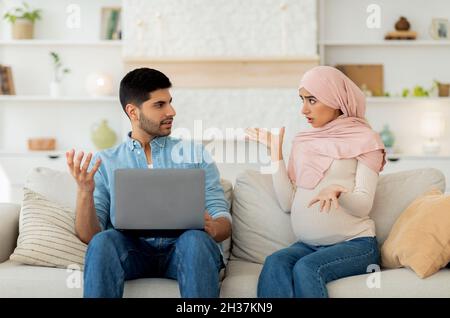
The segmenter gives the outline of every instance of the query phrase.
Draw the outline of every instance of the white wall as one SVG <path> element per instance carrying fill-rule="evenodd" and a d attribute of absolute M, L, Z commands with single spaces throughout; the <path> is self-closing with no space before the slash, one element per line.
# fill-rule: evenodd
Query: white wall
<path fill-rule="evenodd" d="M 125 13 L 125 27 L 127 31 L 124 35 L 126 56 L 139 56 L 188 57 L 207 56 L 211 57 L 234 56 L 250 56 L 254 57 L 263 56 L 308 55 L 316 54 L 316 0 L 285 0 L 281 1 L 267 0 L 151 0 L 124 0 Z"/>

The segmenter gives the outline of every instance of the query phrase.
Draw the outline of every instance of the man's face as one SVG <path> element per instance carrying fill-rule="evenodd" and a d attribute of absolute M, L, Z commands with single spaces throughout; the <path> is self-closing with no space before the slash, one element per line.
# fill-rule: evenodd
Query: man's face
<path fill-rule="evenodd" d="M 142 104 L 140 108 L 136 107 L 135 110 L 135 117 L 138 122 L 139 128 L 148 134 L 154 136 L 165 136 L 170 135 L 171 132 L 173 119 L 176 113 L 171 104 L 172 98 L 168 89 L 160 89 L 155 91 L 151 92 L 150 96 L 151 98 Z"/>

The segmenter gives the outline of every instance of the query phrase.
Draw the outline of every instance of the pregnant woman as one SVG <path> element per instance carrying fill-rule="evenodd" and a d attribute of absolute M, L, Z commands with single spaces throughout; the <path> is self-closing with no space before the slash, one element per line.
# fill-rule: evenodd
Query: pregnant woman
<path fill-rule="evenodd" d="M 318 66 L 305 73 L 300 83 L 299 94 L 302 104 L 301 113 L 312 127 L 306 131 L 298 133 L 294 139 L 287 169 L 283 160 L 282 151 L 284 127 L 277 136 L 258 128 L 247 129 L 248 138 L 267 145 L 273 162 L 279 167 L 272 176 L 274 188 L 279 204 L 284 211 L 291 213 L 292 227 L 298 242 L 267 257 L 258 282 L 258 297 L 328 297 L 326 285 L 330 281 L 349 276 L 367 273 L 368 266 L 379 263 L 380 259 L 374 223 L 369 215 L 372 207 L 379 174 L 385 163 L 385 153 L 384 146 L 378 134 L 370 126 L 365 118 L 365 97 L 361 90 L 347 77 L 336 68 L 325 66 Z"/>

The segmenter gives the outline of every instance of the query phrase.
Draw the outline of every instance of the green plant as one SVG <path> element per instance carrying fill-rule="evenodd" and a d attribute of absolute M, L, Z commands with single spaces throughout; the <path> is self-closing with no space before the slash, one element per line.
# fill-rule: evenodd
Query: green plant
<path fill-rule="evenodd" d="M 402 97 L 407 97 L 408 96 L 410 92 L 408 88 L 404 88 L 406 89 L 403 89 L 402 93 Z"/>
<path fill-rule="evenodd" d="M 424 86 L 417 85 L 413 87 L 413 89 L 404 88 L 402 92 L 402 97 L 429 97 L 431 92 L 431 90 L 428 90 L 423 87 Z"/>
<path fill-rule="evenodd" d="M 30 21 L 33 23 L 37 20 L 41 19 L 41 10 L 39 9 L 31 9 L 29 5 L 27 3 L 23 2 L 21 7 L 17 7 L 13 8 L 9 11 L 4 14 L 3 18 L 13 24 L 14 22 L 15 24 L 16 19 L 25 19 Z"/>
<path fill-rule="evenodd" d="M 428 91 L 421 86 L 418 85 L 414 87 L 413 92 L 413 96 L 418 97 L 424 97 L 429 96 L 429 95 Z"/>
<path fill-rule="evenodd" d="M 55 82 L 59 82 L 62 80 L 62 76 L 70 72 L 70 69 L 68 68 L 63 68 L 63 66 L 61 60 L 59 56 L 60 55 L 55 52 L 50 52 L 50 54 L 52 58 L 54 66 L 54 80 Z"/>

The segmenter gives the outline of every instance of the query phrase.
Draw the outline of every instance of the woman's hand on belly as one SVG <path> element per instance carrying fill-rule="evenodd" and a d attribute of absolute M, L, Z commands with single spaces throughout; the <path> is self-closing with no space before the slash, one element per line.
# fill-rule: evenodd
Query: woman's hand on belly
<path fill-rule="evenodd" d="M 320 205 L 320 212 L 324 211 L 329 212 L 332 203 L 337 210 L 339 208 L 338 199 L 341 193 L 345 193 L 349 191 L 342 186 L 338 185 L 330 185 L 320 191 L 318 195 L 312 199 L 308 205 L 308 208 L 317 203 L 321 204 Z"/>

